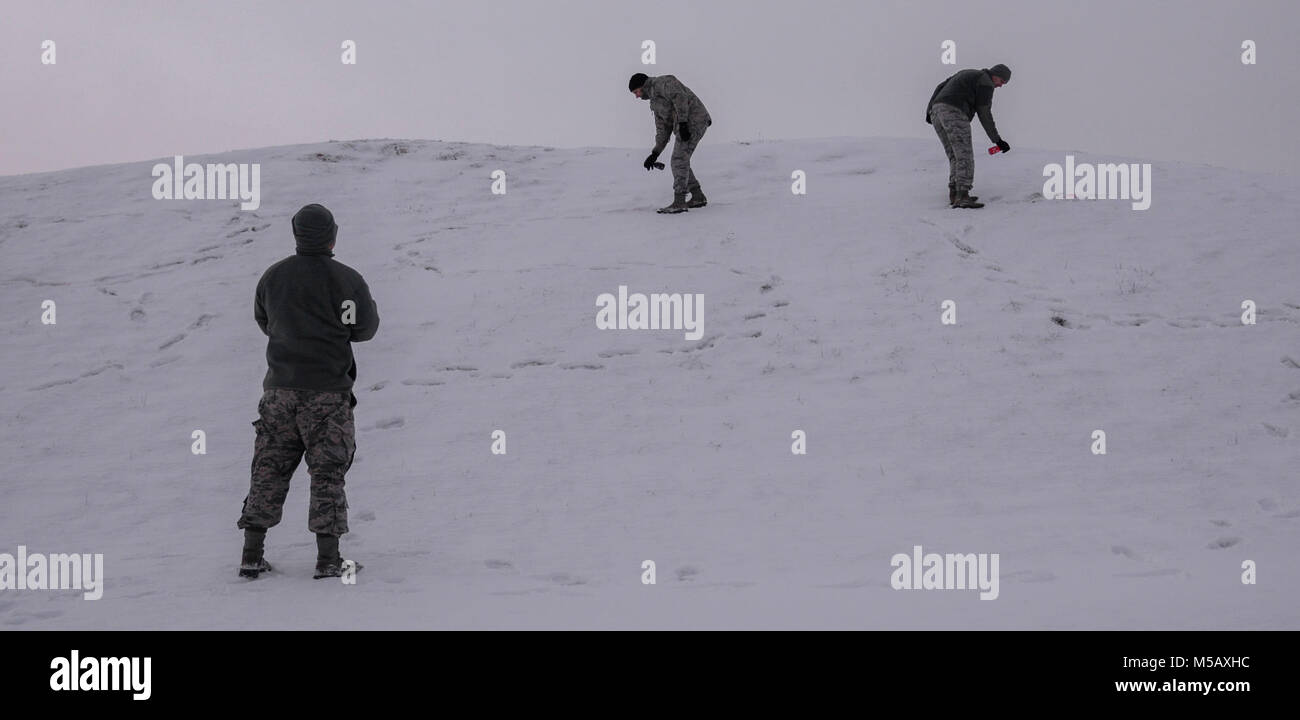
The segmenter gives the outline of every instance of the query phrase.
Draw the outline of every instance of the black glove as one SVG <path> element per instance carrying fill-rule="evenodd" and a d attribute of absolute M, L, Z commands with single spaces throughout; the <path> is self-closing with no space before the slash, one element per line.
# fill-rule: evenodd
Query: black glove
<path fill-rule="evenodd" d="M 687 123 L 682 122 L 678 124 L 678 137 L 685 142 L 690 142 L 691 138 L 691 134 Z"/>
<path fill-rule="evenodd" d="M 1002 153 L 1007 153 L 1011 149 L 1009 144 L 1003 140 L 998 140 L 997 146 Z"/>
<path fill-rule="evenodd" d="M 648 155 L 643 164 L 643 167 L 648 171 L 652 169 L 656 163 L 659 154 L 653 152 L 649 155 Z"/>

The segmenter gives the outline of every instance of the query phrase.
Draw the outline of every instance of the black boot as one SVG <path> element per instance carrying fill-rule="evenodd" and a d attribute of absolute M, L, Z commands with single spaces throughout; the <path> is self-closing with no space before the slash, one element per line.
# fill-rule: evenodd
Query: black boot
<path fill-rule="evenodd" d="M 354 574 L 364 568 L 361 564 L 351 560 L 340 558 L 334 562 L 323 565 L 318 562 L 313 578 L 318 579 L 337 577 L 341 577 L 350 570 Z"/>
<path fill-rule="evenodd" d="M 663 214 L 674 214 L 688 211 L 688 207 L 685 194 L 676 194 L 673 203 L 656 211 Z"/>
<path fill-rule="evenodd" d="M 707 199 L 700 189 L 697 189 L 691 193 L 690 199 L 687 203 L 687 207 L 692 209 L 707 206 Z"/>
<path fill-rule="evenodd" d="M 318 555 L 317 566 L 320 567 L 324 565 L 337 564 L 339 560 L 339 537 L 335 535 L 321 534 L 317 534 L 316 539 L 318 551 Z"/>
<path fill-rule="evenodd" d="M 245 528 L 244 545 L 239 572 L 240 577 L 255 579 L 263 572 L 270 572 L 273 568 L 264 558 L 264 543 L 266 530 L 258 528 Z"/>
<path fill-rule="evenodd" d="M 957 191 L 957 196 L 952 206 L 954 208 L 967 208 L 972 209 L 985 207 L 983 203 L 976 202 L 976 198 L 971 197 L 966 190 Z"/>
<path fill-rule="evenodd" d="M 341 577 L 349 568 L 354 572 L 359 571 L 362 566 L 358 563 L 342 558 L 338 551 L 339 537 L 333 535 L 317 534 L 318 558 L 314 575 L 314 579 L 319 579 L 333 577 Z"/>
<path fill-rule="evenodd" d="M 958 193 L 954 185 L 949 185 L 949 202 L 950 206 L 954 206 L 957 203 Z M 978 197 L 968 195 L 969 200 L 973 202 L 978 201 Z"/>

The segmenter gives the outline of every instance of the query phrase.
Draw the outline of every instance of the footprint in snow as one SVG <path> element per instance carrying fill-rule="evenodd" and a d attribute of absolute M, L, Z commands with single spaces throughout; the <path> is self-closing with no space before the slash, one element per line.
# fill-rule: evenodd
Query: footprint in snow
<path fill-rule="evenodd" d="M 1110 548 L 1113 554 L 1120 555 L 1132 559 L 1137 559 L 1135 553 L 1128 547 L 1121 545 L 1114 545 Z"/>
<path fill-rule="evenodd" d="M 1289 429 L 1276 426 L 1266 422 L 1261 423 L 1268 432 L 1275 437 L 1286 438 L 1289 434 Z"/>
<path fill-rule="evenodd" d="M 167 348 L 180 342 L 186 338 L 185 332 L 172 337 L 159 346 L 157 350 L 164 350 Z"/>
<path fill-rule="evenodd" d="M 554 364 L 555 360 L 542 360 L 530 359 L 513 363 L 511 366 L 512 369 L 520 369 L 530 367 L 535 367 L 546 366 Z"/>

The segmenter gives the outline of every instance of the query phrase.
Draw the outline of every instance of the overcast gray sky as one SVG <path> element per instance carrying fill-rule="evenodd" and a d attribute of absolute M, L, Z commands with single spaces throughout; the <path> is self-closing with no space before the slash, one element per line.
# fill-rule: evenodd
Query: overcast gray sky
<path fill-rule="evenodd" d="M 1300 131 L 1300 55 L 1294 33 L 1300 25 L 1300 1 L 1278 0 L 909 1 L 627 0 L 279 1 L 8 2 L 0 13 L 0 175 L 236 149 L 337 139 L 393 137 L 559 146 L 651 146 L 653 130 L 649 108 L 625 91 L 630 73 L 673 74 L 699 94 L 714 119 L 710 141 L 840 136 L 935 137 L 922 116 L 931 90 L 955 69 L 1005 63 L 1013 70 L 1013 81 L 995 95 L 994 111 L 1001 133 L 1014 146 L 1096 151 L 1131 159 L 1176 160 L 1294 174 Z M 347 38 L 357 43 L 357 65 L 342 65 L 340 44 Z M 641 66 L 641 41 L 657 42 L 657 65 Z M 956 68 L 939 63 L 943 40 L 957 43 Z M 1242 40 L 1257 42 L 1258 64 L 1241 64 Z M 57 42 L 57 65 L 41 65 L 41 43 Z M 976 123 L 976 146 L 987 143 Z"/>

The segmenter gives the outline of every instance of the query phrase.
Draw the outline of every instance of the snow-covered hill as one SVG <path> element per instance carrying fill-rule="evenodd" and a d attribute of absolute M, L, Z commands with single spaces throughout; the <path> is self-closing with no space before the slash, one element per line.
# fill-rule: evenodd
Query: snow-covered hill
<path fill-rule="evenodd" d="M 236 201 L 154 201 L 149 162 L 0 178 L 0 296 L 2 329 L 0 551 L 104 553 L 105 596 L 89 602 L 76 592 L 0 590 L 0 628 L 983 628 L 1300 628 L 1300 488 L 1300 310 L 1297 178 L 1157 164 L 1150 210 L 1134 212 L 1127 201 L 1043 201 L 1042 168 L 1066 153 L 1021 150 L 977 161 L 978 212 L 945 207 L 946 164 L 936 140 L 833 139 L 703 145 L 694 162 L 712 204 L 678 217 L 651 212 L 669 200 L 669 176 L 640 169 L 644 149 L 561 149 L 379 140 L 236 151 L 187 161 L 261 163 L 261 208 L 241 213 Z M 265 342 L 252 319 L 253 286 L 266 266 L 293 252 L 289 217 L 309 201 L 330 206 L 340 226 L 337 257 L 367 277 L 383 317 L 378 337 L 358 347 L 358 455 L 347 480 L 353 530 L 342 548 L 366 565 L 355 586 L 310 579 L 315 547 L 306 527 L 307 471 L 300 467 L 283 523 L 268 535 L 268 558 L 280 572 L 249 583 L 234 576 L 242 537 L 234 526 L 247 485 Z M 929 552 L 999 553 L 1001 594 L 892 590 L 890 558 L 917 545 Z M 688 342 L 680 331 L 598 331 L 596 297 L 628 290 L 705 294 L 704 338 Z M 508 455 L 490 454 L 492 430 L 506 431 Z M 789 192 L 794 169 L 808 173 L 807 196 Z M 790 453 L 793 430 L 807 432 L 807 456 Z M 507 172 L 507 195 L 489 192 L 494 169 Z M 941 302 L 957 303 L 957 325 L 940 324 Z M 1244 299 L 1259 305 L 1257 325 L 1241 324 Z M 206 432 L 207 455 L 190 454 L 193 430 Z M 57 302 L 57 325 L 41 324 L 41 303 Z M 641 584 L 643 560 L 657 563 L 657 585 Z M 1090 452 L 1095 429 L 1106 431 L 1107 455 Z M 1258 584 L 1241 583 L 1243 561 L 1257 563 Z M 1075 154 L 1080 162 L 1134 161 Z"/>

